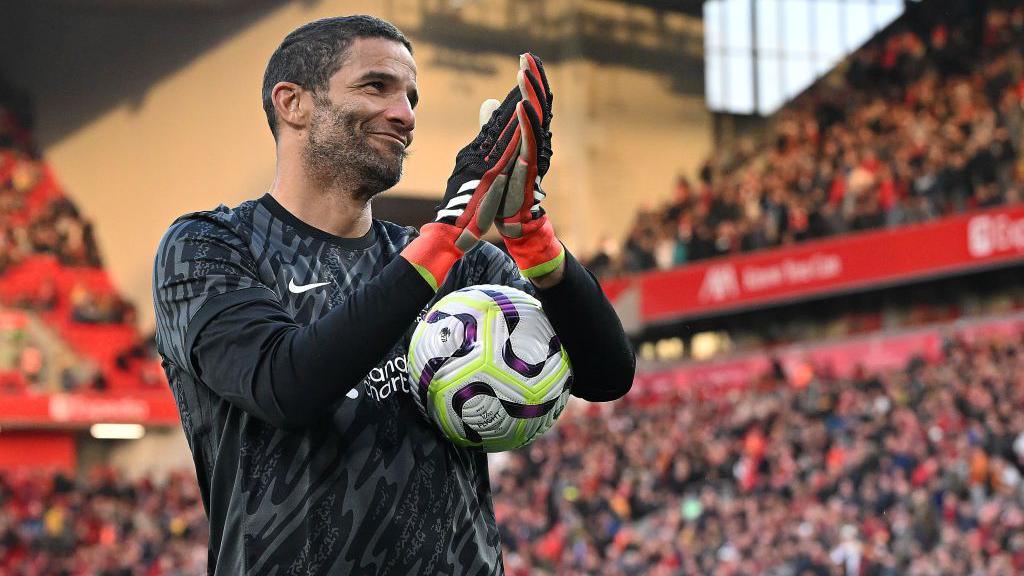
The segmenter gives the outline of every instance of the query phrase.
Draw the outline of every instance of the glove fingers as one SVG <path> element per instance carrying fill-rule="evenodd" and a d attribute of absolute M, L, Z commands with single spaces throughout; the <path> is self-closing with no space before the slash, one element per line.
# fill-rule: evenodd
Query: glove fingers
<path fill-rule="evenodd" d="M 528 88 L 533 89 L 531 93 L 537 96 L 530 99 L 540 110 L 549 106 L 550 100 L 545 89 L 542 84 L 537 78 L 533 72 L 528 70 L 524 71 L 521 70 L 517 76 L 517 84 L 519 81 L 519 77 L 523 77 L 523 82 Z M 521 95 L 523 92 L 523 86 L 520 87 Z"/>
<path fill-rule="evenodd" d="M 484 127 L 492 130 L 496 130 L 505 125 L 510 118 L 514 117 L 514 111 L 516 103 L 521 99 L 521 95 L 514 87 L 501 102 L 497 110 L 498 114 L 490 119 L 490 120 Z"/>
<path fill-rule="evenodd" d="M 532 75 L 535 82 L 539 80 L 537 88 L 537 93 L 542 96 L 545 102 L 550 102 L 550 91 L 548 82 L 540 58 L 530 53 L 525 53 L 520 56 L 520 71 L 528 72 Z"/>
<path fill-rule="evenodd" d="M 494 112 L 500 107 L 501 103 L 496 99 L 486 99 L 481 105 L 479 112 L 479 124 L 482 129 L 489 121 Z"/>
<path fill-rule="evenodd" d="M 548 93 L 547 99 L 539 104 L 534 102 L 536 108 L 542 119 L 542 125 L 545 130 L 549 130 L 552 117 L 552 112 L 551 103 L 552 101 L 550 93 Z M 533 88 L 535 92 L 540 93 L 542 89 L 532 72 L 526 72 L 526 78 Z"/>
<path fill-rule="evenodd" d="M 510 90 L 504 99 L 482 126 L 478 139 L 478 144 L 485 152 L 489 152 L 495 141 L 499 139 L 499 135 L 504 133 L 508 128 L 509 124 L 515 122 L 515 106 L 522 97 L 520 91 L 517 87 Z M 482 109 L 481 112 L 481 120 L 483 120 Z"/>
<path fill-rule="evenodd" d="M 504 155 L 511 144 L 512 138 L 518 138 L 518 121 L 516 111 L 519 101 L 512 107 L 512 111 L 507 122 L 494 140 L 493 146 L 485 152 L 484 160 L 489 163 L 500 161 L 493 156 L 496 154 Z M 518 145 L 518 139 L 515 144 Z"/>
<path fill-rule="evenodd" d="M 521 142 L 520 151 L 513 170 L 509 178 L 508 185 L 500 214 L 501 219 L 511 218 L 521 212 L 524 205 L 532 205 L 532 193 L 527 201 L 527 196 L 533 186 L 528 186 L 531 164 L 526 159 L 530 157 L 525 154 Z"/>
<path fill-rule="evenodd" d="M 503 212 L 511 214 L 513 210 L 523 218 L 527 217 L 528 213 L 534 202 L 534 186 L 537 178 L 538 142 L 539 121 L 529 102 L 523 101 L 517 105 L 517 115 L 522 134 L 518 161 L 510 182 L 505 204 L 506 208 Z"/>
<path fill-rule="evenodd" d="M 517 81 L 521 95 L 523 100 L 530 102 L 535 110 L 540 111 L 544 110 L 544 107 L 541 94 L 539 92 L 539 86 L 534 80 L 530 78 L 530 74 L 521 70 L 517 74 Z"/>
<path fill-rule="evenodd" d="M 516 164 L 519 152 L 520 131 L 517 126 L 509 137 L 509 141 L 504 148 L 504 152 L 491 169 L 486 172 L 481 179 L 467 207 L 465 215 L 472 219 L 467 218 L 467 230 L 472 232 L 478 238 L 482 237 L 489 229 L 501 208 L 509 178 Z"/>
<path fill-rule="evenodd" d="M 475 225 L 477 238 L 482 237 L 490 228 L 495 219 L 499 209 L 502 205 L 502 200 L 504 196 L 509 176 L 504 172 L 498 174 L 484 193 L 480 201 L 479 207 L 476 212 Z"/>
<path fill-rule="evenodd" d="M 550 90 L 549 84 L 539 58 L 529 53 L 520 56 L 520 69 L 525 77 L 525 83 L 532 91 L 525 90 L 526 86 L 521 86 L 521 91 L 524 99 L 528 97 L 526 93 L 531 92 L 535 97 L 531 96 L 530 100 L 534 103 L 535 109 L 540 113 L 545 130 L 549 129 L 552 113 L 553 96 Z"/>
<path fill-rule="evenodd" d="M 538 145 L 538 173 L 543 177 L 546 173 L 550 165 L 551 151 L 551 140 L 550 127 L 552 116 L 552 94 L 541 62 L 539 58 L 529 53 L 520 55 L 520 69 L 517 80 L 522 98 L 531 103 L 538 119 L 534 132 L 537 137 Z"/>
<path fill-rule="evenodd" d="M 534 189 L 537 180 L 538 144 L 537 132 L 539 128 L 539 121 L 529 101 L 522 101 L 517 106 L 517 118 L 521 134 L 518 157 L 511 175 L 499 215 L 502 221 L 499 221 L 499 227 L 505 236 L 518 237 L 519 231 L 515 229 L 514 223 L 523 221 L 537 202 Z"/>
<path fill-rule="evenodd" d="M 481 238 L 490 228 L 490 224 L 493 224 L 505 202 L 505 196 L 508 192 L 508 183 L 519 161 L 518 147 L 513 143 L 509 146 L 508 153 L 513 153 L 507 162 L 501 163 L 494 169 L 501 169 L 480 201 L 480 206 L 476 212 L 476 227 L 480 232 Z M 521 136 L 514 135 L 513 139 Z"/>
<path fill-rule="evenodd" d="M 525 161 L 535 165 L 537 160 L 537 154 L 538 136 L 540 132 L 539 120 L 535 111 L 529 101 L 523 101 L 517 105 L 516 112 L 518 122 L 522 132 L 522 137 L 520 141 L 520 155 Z"/>
<path fill-rule="evenodd" d="M 509 144 L 517 127 L 517 120 L 515 114 L 513 114 L 498 136 L 495 144 L 491 150 L 485 155 L 484 159 L 489 160 L 494 152 L 497 151 L 503 153 Z"/>

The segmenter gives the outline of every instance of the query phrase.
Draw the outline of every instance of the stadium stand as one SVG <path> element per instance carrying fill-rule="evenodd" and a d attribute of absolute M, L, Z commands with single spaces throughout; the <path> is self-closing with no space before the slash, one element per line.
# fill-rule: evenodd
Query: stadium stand
<path fill-rule="evenodd" d="M 509 575 L 559 574 L 894 575 L 923 576 L 942 574 L 1011 575 L 1024 571 L 1024 417 L 1017 410 L 1024 398 L 1024 322 L 997 338 L 958 335 L 945 339 L 935 360 L 915 357 L 898 369 L 861 368 L 851 377 L 836 377 L 821 368 L 809 376 L 774 369 L 751 384 L 750 392 L 684 398 L 668 396 L 569 410 L 550 433 L 492 470 L 495 506 Z M 98 470 L 81 482 L 38 471 L 0 476 L 0 571 L 13 574 L 196 574 L 205 563 L 205 521 L 194 481 L 184 472 L 159 485 L 148 479 L 129 481 L 111 470 Z"/>
<path fill-rule="evenodd" d="M 1024 342 L 1019 331 L 1009 338 L 971 342 L 948 339 L 938 362 L 913 359 L 902 369 L 866 370 L 853 378 L 834 378 L 819 372 L 801 386 L 793 375 L 771 373 L 757 384 L 759 392 L 684 402 L 616 403 L 605 411 L 594 409 L 565 415 L 553 431 L 524 451 L 513 453 L 492 483 L 508 574 L 605 574 L 856 575 L 1020 574 L 1024 569 L 1024 483 L 1024 419 L 1016 408 L 1024 398 Z"/>
<path fill-rule="evenodd" d="M 0 475 L 0 573 L 25 576 L 50 574 L 119 576 L 126 575 L 162 576 L 203 574 L 206 570 L 208 527 L 194 477 L 191 473 L 173 474 L 161 483 L 148 478 L 127 480 L 111 469 L 95 469 L 88 477 L 76 480 L 59 473 L 37 471 Z"/>
<path fill-rule="evenodd" d="M 0 312 L 18 315 L 17 325 L 3 334 L 0 380 L 8 391 L 29 389 L 42 392 L 139 388 L 166 383 L 149 341 L 138 334 L 133 306 L 118 295 L 102 265 L 91 224 L 62 191 L 51 170 L 34 148 L 29 131 L 23 127 L 28 112 L 0 105 Z M 33 336 L 26 336 L 26 327 L 34 327 Z"/>
<path fill-rule="evenodd" d="M 771 136 L 759 147 L 748 139 L 707 159 L 696 184 L 680 176 L 673 198 L 661 207 L 639 211 L 624 242 L 607 239 L 587 264 L 598 275 L 607 276 L 670 268 L 703 259 L 876 228 L 906 225 L 972 209 L 1020 201 L 1024 192 L 1024 172 L 1018 163 L 1024 131 L 1024 55 L 1024 6 L 989 10 L 980 31 L 970 18 L 952 25 L 941 23 L 922 33 L 900 25 L 879 36 L 850 58 L 847 65 L 818 83 L 777 115 Z"/>

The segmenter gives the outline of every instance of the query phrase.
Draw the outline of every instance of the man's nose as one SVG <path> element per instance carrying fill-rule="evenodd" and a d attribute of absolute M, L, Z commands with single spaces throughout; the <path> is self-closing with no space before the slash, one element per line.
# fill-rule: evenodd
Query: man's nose
<path fill-rule="evenodd" d="M 415 128 L 415 113 L 407 96 L 403 95 L 394 100 L 388 108 L 386 112 L 387 116 L 387 120 L 403 131 L 410 132 Z"/>

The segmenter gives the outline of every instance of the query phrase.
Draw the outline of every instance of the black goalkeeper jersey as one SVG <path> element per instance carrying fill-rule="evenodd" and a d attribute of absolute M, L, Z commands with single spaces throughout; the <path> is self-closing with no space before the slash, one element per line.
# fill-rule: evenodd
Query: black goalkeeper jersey
<path fill-rule="evenodd" d="M 338 238 L 303 223 L 268 196 L 235 206 L 188 214 L 175 221 L 161 241 L 155 265 L 154 290 L 157 318 L 157 343 L 193 456 L 204 503 L 211 522 L 209 572 L 219 574 L 492 574 L 502 572 L 498 535 L 490 498 L 486 456 L 451 444 L 416 411 L 406 372 L 406 348 L 415 323 L 377 364 L 355 376 L 358 383 L 326 407 L 325 416 L 300 425 L 276 417 L 288 388 L 279 382 L 277 396 L 257 389 L 267 370 L 275 335 L 250 337 L 269 316 L 280 316 L 279 325 L 307 326 L 345 303 L 351 294 L 379 274 L 418 233 L 413 229 L 374 219 L 370 231 L 362 238 Z M 482 242 L 458 261 L 434 300 L 455 289 L 476 284 L 503 284 L 534 292 L 504 252 Z M 388 305 L 364 302 L 362 323 L 347 347 L 358 350 L 360 333 L 371 339 L 377 321 L 391 313 Z M 400 299 L 405 281 L 420 291 L 426 285 L 409 266 L 409 275 L 397 275 L 388 288 Z"/>

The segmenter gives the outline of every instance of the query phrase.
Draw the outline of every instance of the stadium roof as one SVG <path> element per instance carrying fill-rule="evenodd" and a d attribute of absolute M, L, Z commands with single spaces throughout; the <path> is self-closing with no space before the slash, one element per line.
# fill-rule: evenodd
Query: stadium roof
<path fill-rule="evenodd" d="M 677 12 L 697 17 L 701 17 L 702 11 L 703 0 L 621 0 L 626 3 L 644 6 L 657 10 Z"/>

